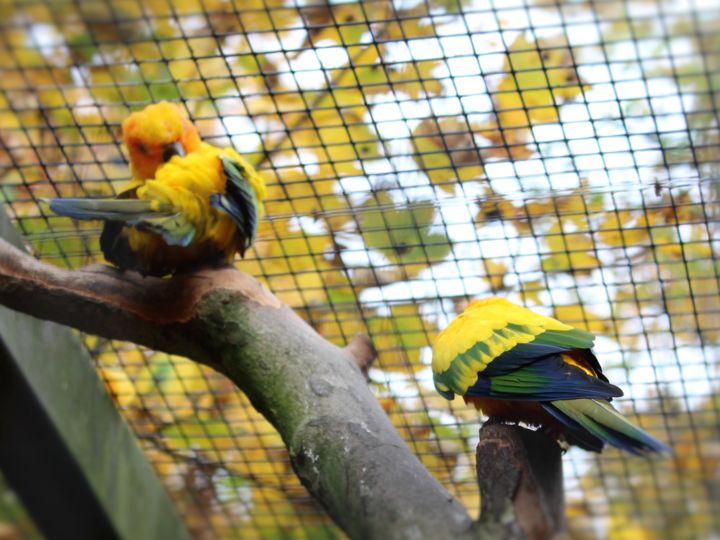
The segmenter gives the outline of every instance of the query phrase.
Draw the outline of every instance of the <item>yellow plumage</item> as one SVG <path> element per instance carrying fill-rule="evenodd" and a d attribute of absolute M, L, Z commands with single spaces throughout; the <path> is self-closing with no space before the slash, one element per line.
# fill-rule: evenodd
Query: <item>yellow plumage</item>
<path fill-rule="evenodd" d="M 49 206 L 56 213 L 78 219 L 102 219 L 106 221 L 101 238 L 101 248 L 107 260 L 122 269 L 130 269 L 146 274 L 160 276 L 217 260 L 231 260 L 236 252 L 243 254 L 253 241 L 263 210 L 265 187 L 262 177 L 233 149 L 223 149 L 201 142 L 196 129 L 179 106 L 162 101 L 130 115 L 123 123 L 123 138 L 128 151 L 133 179 L 116 199 L 52 199 Z"/>
<path fill-rule="evenodd" d="M 227 259 L 231 259 L 236 250 L 237 230 L 233 221 L 228 215 L 210 205 L 210 196 L 214 193 L 225 193 L 227 180 L 218 156 L 223 155 L 243 164 L 250 173 L 247 178 L 258 197 L 258 213 L 260 217 L 264 211 L 262 201 L 265 196 L 265 185 L 263 180 L 232 148 L 221 149 L 202 142 L 199 150 L 184 157 L 177 156 L 158 168 L 155 178 L 143 182 L 136 192 L 137 199 L 152 201 L 159 208 L 164 205 L 183 215 L 197 230 L 192 245 L 185 247 L 169 246 L 156 234 L 136 228 L 128 229 L 127 236 L 130 247 L 141 258 L 147 260 L 160 257 L 170 266 L 181 266 L 183 261 L 200 259 L 210 246 Z"/>
<path fill-rule="evenodd" d="M 553 318 L 542 316 L 497 296 L 474 301 L 439 334 L 433 346 L 433 355 L 432 370 L 435 375 L 439 375 L 447 371 L 455 361 L 457 363 L 453 367 L 459 377 L 458 387 L 464 391 L 476 381 L 478 375 L 492 360 L 521 343 L 529 343 L 539 334 L 548 330 L 567 331 L 573 328 Z M 443 391 L 452 390 L 440 379 L 436 378 L 436 385 Z M 481 342 L 488 346 L 471 354 L 465 354 Z"/>

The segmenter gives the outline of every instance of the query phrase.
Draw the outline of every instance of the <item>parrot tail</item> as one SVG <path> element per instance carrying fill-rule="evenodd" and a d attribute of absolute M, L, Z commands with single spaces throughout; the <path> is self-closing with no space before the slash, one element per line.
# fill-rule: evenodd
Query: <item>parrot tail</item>
<path fill-rule="evenodd" d="M 74 198 L 54 198 L 47 201 L 50 208 L 55 214 L 79 220 L 104 220 L 117 221 L 134 224 L 163 215 L 167 216 L 172 213 L 172 209 L 160 207 L 154 201 L 133 199 L 96 199 Z"/>
<path fill-rule="evenodd" d="M 672 452 L 671 448 L 656 439 L 640 428 L 634 425 L 617 411 L 607 402 L 603 400 L 588 399 L 556 400 L 555 401 L 542 403 L 543 407 L 567 428 L 568 441 L 589 450 L 600 451 L 604 443 L 608 443 L 614 446 L 637 455 L 645 455 L 652 452 L 665 453 Z"/>

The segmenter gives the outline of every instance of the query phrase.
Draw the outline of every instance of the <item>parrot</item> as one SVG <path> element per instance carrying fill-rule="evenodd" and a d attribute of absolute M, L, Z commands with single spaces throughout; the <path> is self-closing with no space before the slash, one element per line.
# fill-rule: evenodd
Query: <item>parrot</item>
<path fill-rule="evenodd" d="M 589 451 L 600 452 L 606 443 L 636 455 L 670 452 L 670 448 L 627 420 L 610 403 L 611 399 L 623 395 L 622 390 L 608 381 L 591 349 L 595 338 L 593 334 L 539 314 L 499 297 L 476 299 L 438 335 L 433 344 L 432 365 L 433 381 L 436 389 L 445 399 L 452 400 L 457 393 L 489 417 L 490 422 L 521 422 L 542 427 L 543 431 Z"/>
<path fill-rule="evenodd" d="M 163 101 L 146 107 L 129 115 L 122 124 L 122 140 L 128 151 L 132 180 L 115 198 L 56 198 L 47 200 L 50 210 L 56 214 L 80 220 L 105 220 L 99 244 L 106 260 L 122 270 L 133 270 L 145 275 L 160 277 L 214 262 L 230 262 L 237 251 L 243 257 L 256 236 L 266 191 L 263 178 L 233 148 L 219 148 L 201 141 L 198 131 L 177 104 Z"/>

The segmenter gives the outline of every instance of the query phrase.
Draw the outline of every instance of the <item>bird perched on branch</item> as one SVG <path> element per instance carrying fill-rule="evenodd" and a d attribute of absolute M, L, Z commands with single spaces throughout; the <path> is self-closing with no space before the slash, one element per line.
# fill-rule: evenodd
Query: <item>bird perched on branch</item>
<path fill-rule="evenodd" d="M 123 140 L 128 150 L 133 178 L 129 184 L 116 198 L 100 199 L 50 199 L 49 206 L 54 213 L 80 220 L 106 220 L 100 242 L 105 259 L 121 269 L 135 270 L 145 275 L 162 276 L 202 264 L 223 260 L 230 261 L 236 252 L 243 255 L 253 242 L 263 210 L 262 201 L 265 195 L 265 185 L 261 176 L 232 148 L 223 149 L 201 142 L 197 130 L 178 106 L 164 101 L 133 113 L 122 123 Z"/>
<path fill-rule="evenodd" d="M 493 421 L 520 422 L 543 426 L 544 430 L 584 449 L 599 452 L 606 443 L 638 455 L 654 452 L 669 452 L 669 448 L 626 419 L 609 404 L 610 399 L 624 394 L 619 388 L 609 383 L 592 351 L 594 336 L 586 331 L 574 328 L 555 319 L 543 316 L 498 297 L 491 297 L 473 302 L 439 334 L 433 346 L 432 368 L 435 387 L 446 399 L 453 399 L 455 394 L 462 395 L 467 403 L 472 403 Z"/>

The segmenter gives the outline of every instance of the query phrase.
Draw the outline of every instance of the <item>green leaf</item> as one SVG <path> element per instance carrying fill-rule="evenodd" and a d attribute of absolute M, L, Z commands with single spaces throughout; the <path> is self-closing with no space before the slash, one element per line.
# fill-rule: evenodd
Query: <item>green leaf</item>
<path fill-rule="evenodd" d="M 404 205 L 394 202 L 387 191 L 381 191 L 362 205 L 364 210 L 361 221 L 361 232 L 367 248 L 379 250 L 390 262 L 399 264 L 424 263 L 425 267 L 441 261 L 449 254 L 451 247 L 450 240 L 444 232 L 434 231 L 432 227 L 436 214 L 436 208 L 433 202 L 428 200 L 417 200 Z"/>

